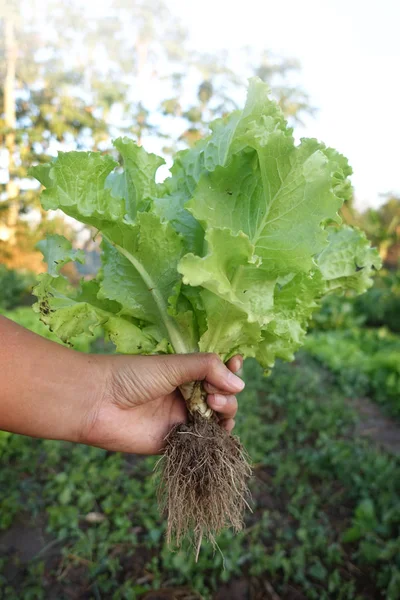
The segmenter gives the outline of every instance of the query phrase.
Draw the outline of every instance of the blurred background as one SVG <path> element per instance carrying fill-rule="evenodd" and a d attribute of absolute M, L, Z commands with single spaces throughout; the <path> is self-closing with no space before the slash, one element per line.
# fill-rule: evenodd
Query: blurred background
<path fill-rule="evenodd" d="M 154 459 L 110 453 L 97 449 L 32 439 L 0 432 L 0 596 L 9 599 L 134 599 L 161 600 L 400 599 L 400 170 L 398 100 L 400 96 L 398 34 L 400 7 L 395 1 L 368 2 L 339 0 L 271 3 L 251 0 L 237 7 L 226 0 L 195 3 L 179 0 L 0 0 L 0 313 L 57 342 L 32 310 L 32 290 L 37 274 L 47 269 L 35 244 L 49 232 L 63 234 L 86 252 L 86 265 L 64 267 L 73 284 L 99 269 L 98 246 L 90 230 L 57 212 L 44 213 L 39 204 L 39 187 L 27 174 L 30 165 L 47 162 L 60 151 L 79 149 L 112 152 L 111 139 L 124 134 L 167 159 L 156 175 L 160 181 L 167 177 L 172 155 L 207 135 L 209 121 L 244 105 L 248 77 L 257 75 L 267 82 L 298 137 L 318 137 L 347 156 L 353 168 L 354 197 L 342 209 L 343 220 L 364 229 L 384 261 L 373 287 L 361 297 L 329 297 L 313 320 L 306 345 L 292 364 L 279 363 L 268 380 L 251 360 L 245 366 L 246 389 L 242 396 L 237 429 L 253 460 L 256 472 L 252 485 L 254 512 L 247 515 L 245 531 L 236 536 L 226 531 L 218 541 L 220 553 L 205 545 L 197 566 L 187 549 L 172 553 L 164 546 L 164 521 L 158 516 L 152 474 Z M 75 348 L 82 351 L 112 352 L 100 331 L 93 342 L 76 338 Z"/>

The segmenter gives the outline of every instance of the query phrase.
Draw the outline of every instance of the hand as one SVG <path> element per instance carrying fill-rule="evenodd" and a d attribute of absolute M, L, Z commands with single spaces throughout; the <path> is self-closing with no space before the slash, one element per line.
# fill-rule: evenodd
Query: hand
<path fill-rule="evenodd" d="M 80 442 L 116 451 L 121 451 L 142 454 L 156 454 L 162 451 L 165 437 L 174 425 L 187 420 L 187 413 L 184 400 L 178 388 L 181 384 L 197 380 L 204 380 L 205 389 L 209 394 L 207 400 L 209 406 L 219 414 L 221 426 L 229 432 L 233 429 L 237 405 L 235 394 L 243 389 L 244 385 L 243 381 L 234 375 L 242 366 L 242 359 L 239 355 L 231 358 L 226 367 L 216 355 L 210 354 L 190 354 L 192 355 L 99 357 L 99 365 L 104 377 L 105 385 L 104 393 L 87 412 Z"/>
<path fill-rule="evenodd" d="M 0 316 L 0 403 L 0 430 L 42 438 L 84 443 L 112 450 L 146 454 L 154 454 L 162 451 L 165 437 L 173 426 L 188 419 L 185 404 L 177 386 L 197 380 L 203 380 L 208 395 L 208 403 L 220 416 L 221 425 L 229 431 L 233 429 L 237 403 L 234 394 L 244 388 L 244 383 L 232 373 L 242 366 L 241 356 L 233 357 L 226 367 L 216 355 L 203 353 L 186 355 L 148 356 L 103 356 L 80 353 L 43 338 Z"/>

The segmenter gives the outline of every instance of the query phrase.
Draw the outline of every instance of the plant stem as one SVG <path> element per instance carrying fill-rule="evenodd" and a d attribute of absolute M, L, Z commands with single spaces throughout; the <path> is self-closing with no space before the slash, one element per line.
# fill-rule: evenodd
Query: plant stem
<path fill-rule="evenodd" d="M 185 400 L 189 413 L 192 415 L 197 412 L 203 417 L 207 419 L 211 418 L 214 413 L 210 407 L 206 404 L 207 393 L 204 389 L 202 380 L 180 385 L 180 390 Z"/>

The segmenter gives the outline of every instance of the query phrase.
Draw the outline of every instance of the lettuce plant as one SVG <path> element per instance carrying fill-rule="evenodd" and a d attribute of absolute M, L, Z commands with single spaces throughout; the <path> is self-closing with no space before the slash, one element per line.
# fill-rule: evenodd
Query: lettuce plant
<path fill-rule="evenodd" d="M 39 244 L 49 268 L 35 288 L 42 319 L 64 342 L 80 334 L 90 335 L 101 325 L 119 352 L 133 354 L 215 352 L 225 361 L 235 354 L 254 357 L 268 370 L 277 358 L 289 360 L 304 341 L 310 317 L 324 295 L 350 289 L 360 294 L 370 286 L 372 270 L 380 267 L 379 257 L 360 230 L 343 225 L 337 211 L 351 195 L 350 168 L 345 157 L 312 138 L 296 142 L 277 104 L 269 98 L 267 86 L 257 78 L 251 79 L 245 108 L 211 124 L 211 134 L 192 148 L 176 154 L 169 178 L 163 183 L 156 183 L 156 172 L 164 160 L 123 137 L 113 142 L 121 158 L 121 165 L 110 156 L 92 152 L 61 152 L 53 162 L 30 169 L 44 187 L 41 199 L 44 209 L 58 209 L 101 232 L 102 268 L 94 279 L 82 282 L 78 289 L 72 288 L 59 271 L 68 260 L 83 261 L 83 254 L 62 237 L 53 235 Z M 181 486 L 180 506 L 193 503 L 182 530 L 174 523 L 178 539 L 188 529 L 195 528 L 197 540 L 231 522 L 238 527 L 239 517 L 230 513 L 233 503 L 240 512 L 245 501 L 245 461 L 238 442 L 217 428 L 200 384 L 194 382 L 189 390 L 183 390 L 189 409 L 189 425 L 202 437 L 209 431 L 209 449 L 218 437 L 225 436 L 224 458 L 231 466 L 224 474 L 223 497 L 206 486 L 201 492 Z M 190 460 L 202 464 L 204 447 L 196 446 L 196 436 L 178 436 L 171 432 L 172 455 L 183 451 L 175 438 L 192 438 Z M 216 523 L 204 517 L 207 503 L 219 502 L 225 512 Z M 207 468 L 224 471 L 215 458 L 199 470 L 199 479 Z M 243 469 L 238 481 L 233 477 L 233 486 L 225 486 L 232 464 L 235 473 Z M 168 477 L 173 479 L 174 466 L 168 463 Z M 227 507 L 224 498 L 230 492 L 233 501 Z"/>

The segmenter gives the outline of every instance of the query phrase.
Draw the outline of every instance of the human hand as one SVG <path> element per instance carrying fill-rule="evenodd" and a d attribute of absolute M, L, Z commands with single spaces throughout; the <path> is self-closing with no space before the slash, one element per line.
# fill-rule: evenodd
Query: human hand
<path fill-rule="evenodd" d="M 116 451 L 121 451 L 142 454 L 156 454 L 162 451 L 165 437 L 174 425 L 187 421 L 187 410 L 178 386 L 196 380 L 204 380 L 204 386 L 208 394 L 207 403 L 219 416 L 221 425 L 229 432 L 233 429 L 237 405 L 235 394 L 243 389 L 244 383 L 234 373 L 242 367 L 242 358 L 238 356 L 232 357 L 225 366 L 215 354 L 201 354 L 157 356 L 99 356 L 100 380 L 104 382 L 104 391 L 86 411 L 80 442 Z"/>
<path fill-rule="evenodd" d="M 208 394 L 208 404 L 220 417 L 221 426 L 231 432 L 238 403 L 234 395 L 244 387 L 244 383 L 232 373 L 240 369 L 242 362 L 241 356 L 233 357 L 226 367 L 217 355 L 201 353 L 197 354 L 158 356 L 102 356 L 77 352 L 36 335 L 6 318 L 0 316 L 0 366 L 0 430 L 41 438 L 77 442 L 101 447 L 111 450 L 154 455 L 162 450 L 165 438 L 173 426 L 187 419 L 186 406 L 177 387 L 201 379 Z"/>

